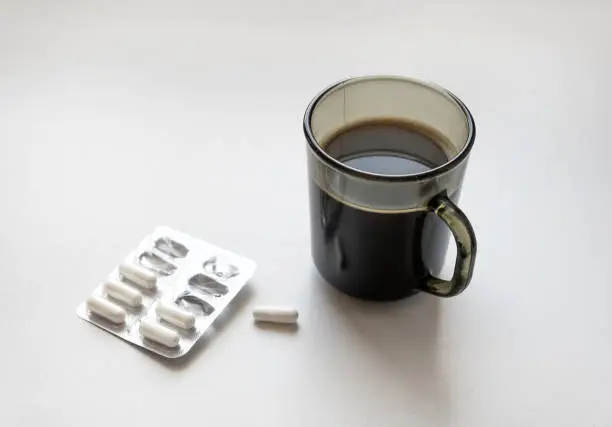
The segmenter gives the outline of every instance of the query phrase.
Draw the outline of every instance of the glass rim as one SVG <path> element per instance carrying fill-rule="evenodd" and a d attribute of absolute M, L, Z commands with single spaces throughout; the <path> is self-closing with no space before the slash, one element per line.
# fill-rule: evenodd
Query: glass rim
<path fill-rule="evenodd" d="M 475 123 L 472 115 L 468 108 L 458 97 L 448 90 L 440 86 L 409 77 L 390 75 L 368 75 L 357 77 L 352 77 L 341 80 L 329 86 L 316 95 L 309 104 L 305 112 L 303 122 L 303 129 L 309 147 L 317 157 L 329 166 L 343 173 L 370 180 L 394 182 L 404 182 L 419 181 L 441 175 L 455 168 L 467 157 L 475 141 L 476 131 Z M 312 115 L 318 104 L 335 89 L 340 86 L 374 80 L 393 80 L 415 84 L 423 86 L 449 98 L 458 106 L 463 113 L 468 127 L 467 140 L 461 150 L 451 158 L 441 165 L 427 171 L 410 174 L 394 175 L 388 175 L 363 171 L 347 165 L 330 156 L 319 144 L 311 128 Z"/>

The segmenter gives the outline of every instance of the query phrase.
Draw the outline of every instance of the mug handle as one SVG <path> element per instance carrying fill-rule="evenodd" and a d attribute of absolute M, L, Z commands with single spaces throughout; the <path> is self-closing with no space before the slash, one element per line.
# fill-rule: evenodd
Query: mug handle
<path fill-rule="evenodd" d="M 441 297 L 452 297 L 458 295 L 466 289 L 472 277 L 477 249 L 477 244 L 475 234 L 472 226 L 466 216 L 457 205 L 450 200 L 445 192 L 433 197 L 428 206 L 428 210 L 442 220 L 450 229 L 455 239 L 457 248 L 455 266 L 453 276 L 450 281 L 444 280 L 431 275 L 426 280 L 420 290 Z"/>

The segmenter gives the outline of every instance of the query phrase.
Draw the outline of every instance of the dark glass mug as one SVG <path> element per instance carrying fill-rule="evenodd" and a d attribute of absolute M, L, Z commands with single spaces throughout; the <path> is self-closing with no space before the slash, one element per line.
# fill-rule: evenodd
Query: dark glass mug
<path fill-rule="evenodd" d="M 476 251 L 476 239 L 470 222 L 457 205 L 468 160 L 475 138 L 475 126 L 473 118 L 466 106 L 453 94 L 439 86 L 409 78 L 393 76 L 367 76 L 344 80 L 329 87 L 316 96 L 307 108 L 304 119 L 304 131 L 307 140 L 311 223 L 311 246 L 314 263 L 325 280 L 344 293 L 367 300 L 396 300 L 423 291 L 440 297 L 451 297 L 459 294 L 468 286 L 473 273 Z M 450 281 L 439 278 L 447 251 L 451 230 L 457 247 L 454 272 Z M 395 170 L 398 164 L 423 167 L 418 169 Z"/>

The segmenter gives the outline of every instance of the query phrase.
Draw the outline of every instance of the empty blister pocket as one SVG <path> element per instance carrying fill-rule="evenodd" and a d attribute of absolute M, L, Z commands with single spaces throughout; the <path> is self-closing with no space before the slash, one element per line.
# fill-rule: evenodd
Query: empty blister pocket
<path fill-rule="evenodd" d="M 161 237 L 156 240 L 154 244 L 155 248 L 161 252 L 171 257 L 176 258 L 183 258 L 187 256 L 189 252 L 188 248 L 182 244 L 168 237 Z"/>
<path fill-rule="evenodd" d="M 225 285 L 219 282 L 213 278 L 203 274 L 196 274 L 190 278 L 188 283 L 190 287 L 208 295 L 214 297 L 220 297 L 225 295 L 229 292 L 229 288 Z"/>
<path fill-rule="evenodd" d="M 169 276 L 175 273 L 177 269 L 176 265 L 162 258 L 162 257 L 151 251 L 145 251 L 138 256 L 138 260 L 139 264 L 161 276 Z"/>
<path fill-rule="evenodd" d="M 208 316 L 212 314 L 215 310 L 213 306 L 201 298 L 190 293 L 185 293 L 178 297 L 175 301 L 176 305 L 191 313 L 202 316 Z"/>
<path fill-rule="evenodd" d="M 215 256 L 206 260 L 203 264 L 203 268 L 206 273 L 212 276 L 224 279 L 228 279 L 236 277 L 240 274 L 240 269 L 235 265 L 230 262 L 227 257 L 219 256 Z"/>

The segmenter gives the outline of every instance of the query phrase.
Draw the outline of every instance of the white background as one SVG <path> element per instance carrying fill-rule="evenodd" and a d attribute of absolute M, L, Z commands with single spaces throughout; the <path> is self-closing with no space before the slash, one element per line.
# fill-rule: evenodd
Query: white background
<path fill-rule="evenodd" d="M 0 0 L 0 425 L 5 426 L 309 426 L 597 426 L 612 426 L 612 283 L 609 276 L 612 196 L 610 113 L 612 109 L 612 6 L 603 0 L 464 2 L 323 0 L 302 1 L 34 1 Z M 310 259 L 302 114 L 309 100 L 325 85 L 348 76 L 371 73 L 403 74 L 437 82 L 459 95 L 475 114 L 478 131 L 461 201 L 479 236 L 478 266 L 471 287 L 459 298 L 444 301 L 425 295 L 388 305 L 362 303 L 336 293 L 318 279 Z M 258 260 L 260 268 L 251 284 L 208 340 L 182 363 L 166 363 L 76 318 L 75 308 L 124 255 L 158 224 L 166 224 Z M 249 310 L 260 302 L 290 304 L 300 308 L 301 326 L 295 334 L 254 327 Z"/>

